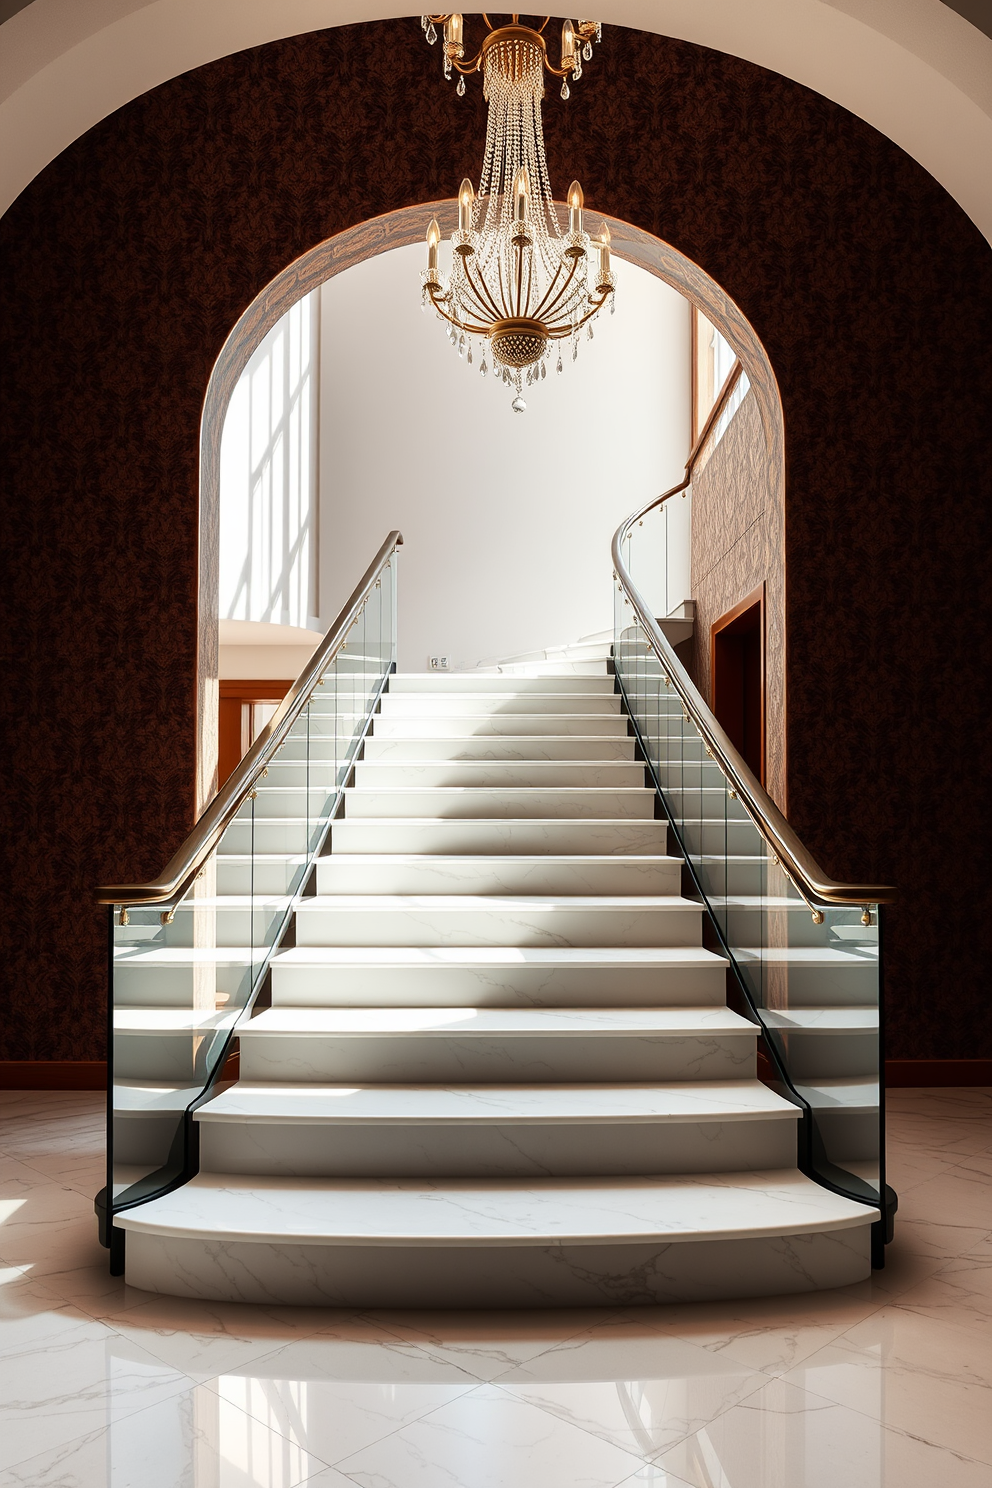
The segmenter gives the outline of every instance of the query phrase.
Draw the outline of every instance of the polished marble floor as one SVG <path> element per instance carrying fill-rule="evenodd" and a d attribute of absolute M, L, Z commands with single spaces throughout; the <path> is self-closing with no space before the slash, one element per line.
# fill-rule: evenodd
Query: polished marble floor
<path fill-rule="evenodd" d="M 890 1179 L 902 1198 L 898 1230 L 885 1270 L 861 1285 L 808 1298 L 599 1312 L 367 1314 L 196 1303 L 150 1296 L 111 1278 L 96 1240 L 91 1197 L 101 1185 L 102 1109 L 97 1094 L 0 1094 L 0 1484 L 50 1488 L 486 1488 L 979 1488 L 992 1486 L 992 1090 L 894 1091 L 890 1096 Z"/>

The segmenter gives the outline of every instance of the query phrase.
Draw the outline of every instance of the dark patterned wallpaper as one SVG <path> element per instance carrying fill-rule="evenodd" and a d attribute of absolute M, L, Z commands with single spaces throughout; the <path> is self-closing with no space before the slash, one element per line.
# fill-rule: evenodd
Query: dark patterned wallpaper
<path fill-rule="evenodd" d="M 412 20 L 313 33 L 228 57 L 156 88 L 102 122 L 50 164 L 0 221 L 2 321 L 5 665 L 5 986 L 2 1059 L 100 1058 L 104 1023 L 104 918 L 90 898 L 95 882 L 149 877 L 160 868 L 191 822 L 193 781 L 198 419 L 210 368 L 234 320 L 276 271 L 322 238 L 385 210 L 453 194 L 462 175 L 478 175 L 485 125 L 479 87 L 458 101 Z M 567 107 L 551 96 L 545 113 L 550 166 L 560 192 L 578 174 L 591 204 L 665 237 L 722 283 L 755 325 L 780 379 L 786 417 L 789 804 L 793 819 L 829 872 L 896 881 L 904 896 L 888 931 L 890 1053 L 903 1057 L 989 1054 L 982 900 L 988 885 L 988 516 L 992 459 L 992 253 L 975 228 L 926 172 L 867 125 L 797 84 L 709 49 L 611 28 Z"/>
<path fill-rule="evenodd" d="M 711 625 L 764 584 L 765 588 L 765 787 L 779 806 L 787 812 L 787 787 L 785 687 L 785 621 L 784 520 L 781 486 L 768 460 L 763 429 L 754 392 L 748 392 L 719 442 L 709 453 L 704 449 L 694 471 L 692 489 L 691 591 L 695 604 L 695 631 L 693 639 L 693 677 L 705 697 L 712 704 Z"/>

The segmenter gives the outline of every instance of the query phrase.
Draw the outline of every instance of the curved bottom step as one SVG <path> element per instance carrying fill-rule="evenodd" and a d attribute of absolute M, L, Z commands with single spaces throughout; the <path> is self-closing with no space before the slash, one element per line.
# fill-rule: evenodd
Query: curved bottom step
<path fill-rule="evenodd" d="M 852 1284 L 870 1275 L 870 1227 L 876 1211 L 830 1193 L 793 1170 L 668 1178 L 550 1180 L 530 1185 L 507 1181 L 291 1180 L 204 1173 L 174 1193 L 118 1217 L 127 1234 L 126 1281 L 145 1290 L 216 1300 L 343 1307 L 530 1307 L 644 1305 L 804 1292 Z"/>

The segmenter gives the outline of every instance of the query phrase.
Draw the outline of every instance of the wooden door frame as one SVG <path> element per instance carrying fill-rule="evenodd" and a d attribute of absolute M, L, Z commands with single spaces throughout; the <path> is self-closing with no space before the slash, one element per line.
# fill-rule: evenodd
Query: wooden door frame
<path fill-rule="evenodd" d="M 764 581 L 710 625 L 710 657 L 711 705 L 716 713 L 717 636 L 727 630 L 748 611 L 757 608 L 759 615 L 760 658 L 760 781 L 764 786 L 766 773 L 766 714 L 767 710 L 766 689 L 766 585 Z"/>

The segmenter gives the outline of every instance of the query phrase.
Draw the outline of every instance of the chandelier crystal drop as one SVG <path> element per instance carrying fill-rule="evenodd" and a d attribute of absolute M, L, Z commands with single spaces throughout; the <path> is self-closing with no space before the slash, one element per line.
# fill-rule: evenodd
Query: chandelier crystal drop
<path fill-rule="evenodd" d="M 462 355 L 474 336 L 480 338 L 483 376 L 487 349 L 499 382 L 514 389 L 513 410 L 525 410 L 522 388 L 546 376 L 545 360 L 557 351 L 557 369 L 562 370 L 560 343 L 570 341 L 575 361 L 581 331 L 614 296 L 615 282 L 610 263 L 610 233 L 604 222 L 592 266 L 593 243 L 583 226 L 583 192 L 577 180 L 568 189 L 568 230 L 559 223 L 546 163 L 541 110 L 545 73 L 562 78 L 562 97 L 569 97 L 568 82 L 582 76 L 582 58 L 600 38 L 601 26 L 594 21 L 563 22 L 560 67 L 551 63 L 543 33 L 548 17 L 539 29 L 520 25 L 515 14 L 510 25 L 489 31 L 477 56 L 466 62 L 461 15 L 422 16 L 428 41 L 435 26 L 444 25 L 444 73 L 459 72 L 459 93 L 467 75 L 481 70 L 488 107 L 486 147 L 478 194 L 468 178 L 462 181 L 458 196 L 459 224 L 452 236 L 452 267 L 446 283 L 437 265 L 441 233 L 435 218 L 427 229 L 428 265 L 422 277 L 423 304 L 432 303 Z"/>

